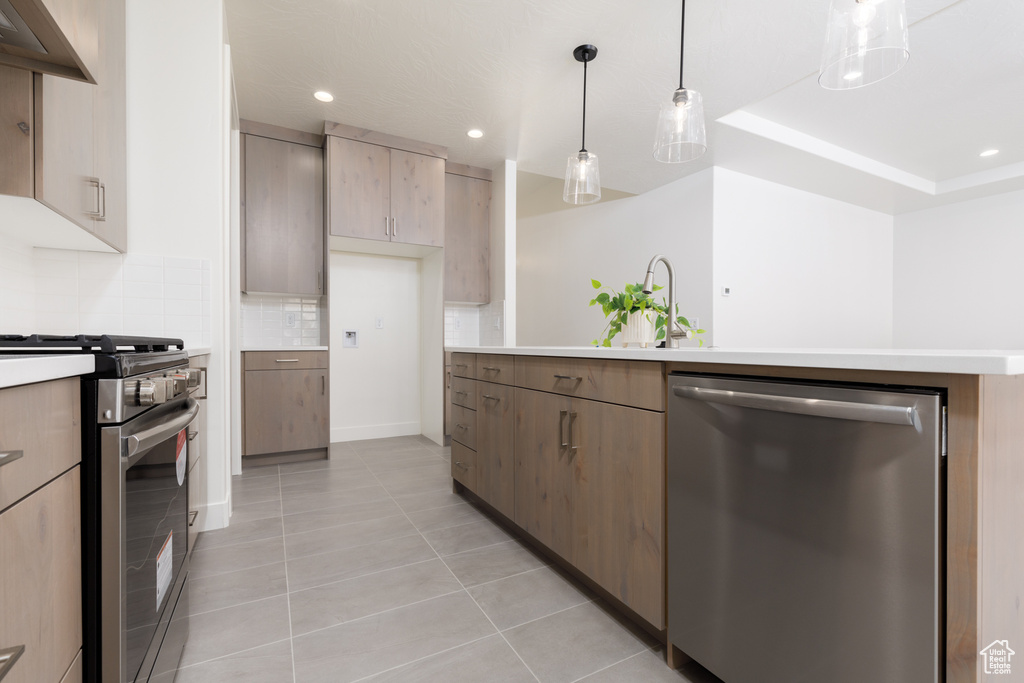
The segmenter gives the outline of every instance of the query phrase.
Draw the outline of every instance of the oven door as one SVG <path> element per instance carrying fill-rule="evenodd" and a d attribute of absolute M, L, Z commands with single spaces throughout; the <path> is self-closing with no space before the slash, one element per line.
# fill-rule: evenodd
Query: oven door
<path fill-rule="evenodd" d="M 164 643 L 164 637 L 187 573 L 187 429 L 197 417 L 199 407 L 195 400 L 186 395 L 152 409 L 122 425 L 107 427 L 101 431 L 100 475 L 103 494 L 101 501 L 101 634 L 102 682 L 107 683 L 134 683 L 148 680 L 162 642 L 165 647 L 183 647 L 184 638 L 177 644 Z M 187 615 L 175 614 L 176 624 Z"/>

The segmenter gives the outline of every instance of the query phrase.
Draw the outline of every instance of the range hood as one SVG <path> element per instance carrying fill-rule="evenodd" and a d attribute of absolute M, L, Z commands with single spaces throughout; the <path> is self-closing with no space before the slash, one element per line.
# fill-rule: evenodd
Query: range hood
<path fill-rule="evenodd" d="M 86 64 L 90 62 L 94 63 L 97 52 L 97 28 L 95 11 L 89 14 L 88 3 L 75 3 L 64 0 L 0 0 L 0 63 L 39 72 L 91 83 L 96 83 Z"/>

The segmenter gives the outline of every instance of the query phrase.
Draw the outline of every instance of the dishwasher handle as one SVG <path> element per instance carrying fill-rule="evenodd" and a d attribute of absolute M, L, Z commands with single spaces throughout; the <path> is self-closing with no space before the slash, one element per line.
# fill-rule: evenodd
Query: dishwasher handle
<path fill-rule="evenodd" d="M 829 418 L 912 426 L 916 427 L 920 424 L 915 406 L 874 404 L 762 394 L 686 386 L 675 386 L 672 391 L 676 396 L 718 404 Z"/>

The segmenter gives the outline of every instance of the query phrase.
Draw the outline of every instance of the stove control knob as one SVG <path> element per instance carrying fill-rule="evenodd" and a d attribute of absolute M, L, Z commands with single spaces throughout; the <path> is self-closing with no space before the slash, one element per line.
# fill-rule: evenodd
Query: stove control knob
<path fill-rule="evenodd" d="M 156 382 L 152 380 L 139 380 L 134 383 L 135 395 L 135 405 L 140 406 L 150 406 L 156 404 Z"/>

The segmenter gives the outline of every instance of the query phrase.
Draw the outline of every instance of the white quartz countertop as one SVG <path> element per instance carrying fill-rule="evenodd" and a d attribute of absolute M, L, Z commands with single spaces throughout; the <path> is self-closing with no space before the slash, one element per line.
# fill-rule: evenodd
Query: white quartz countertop
<path fill-rule="evenodd" d="M 196 347 L 187 349 L 188 355 L 190 358 L 203 355 L 209 355 L 212 351 L 212 347 Z"/>
<path fill-rule="evenodd" d="M 242 352 L 293 352 L 316 351 L 329 351 L 329 346 L 292 346 L 290 347 L 249 347 L 241 348 Z"/>
<path fill-rule="evenodd" d="M 868 370 L 934 373 L 1012 375 L 1024 374 L 1024 350 L 888 349 L 820 349 L 774 348 L 729 349 L 717 348 L 646 349 L 635 347 L 465 347 L 446 347 L 446 351 L 458 352 L 582 358 L 598 358 L 674 362 Z"/>
<path fill-rule="evenodd" d="M 29 384 L 91 373 L 95 368 L 94 356 L 86 354 L 74 355 L 0 355 L 0 388 Z"/>

